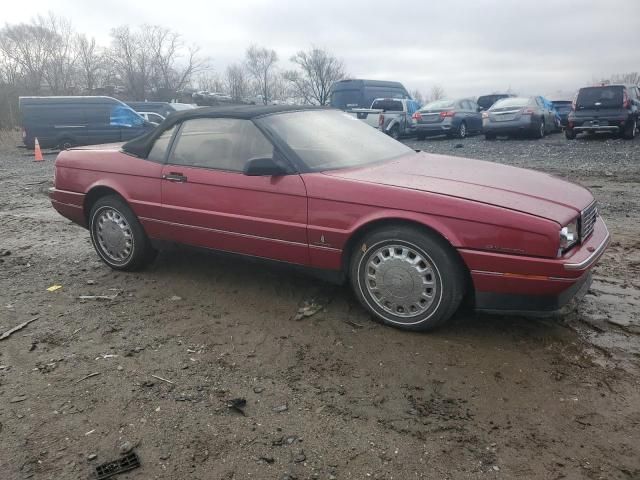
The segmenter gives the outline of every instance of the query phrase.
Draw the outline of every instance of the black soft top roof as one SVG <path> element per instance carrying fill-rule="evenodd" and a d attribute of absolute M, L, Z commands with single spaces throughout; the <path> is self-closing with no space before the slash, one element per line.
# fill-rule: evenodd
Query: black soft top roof
<path fill-rule="evenodd" d="M 234 105 L 236 106 L 213 107 L 203 107 L 171 113 L 161 124 L 151 131 L 126 143 L 122 147 L 122 151 L 142 158 L 146 158 L 156 139 L 165 131 L 171 128 L 175 125 L 186 120 L 198 118 L 231 118 L 249 120 L 263 116 L 287 112 L 325 109 L 326 107 L 286 105 Z"/>

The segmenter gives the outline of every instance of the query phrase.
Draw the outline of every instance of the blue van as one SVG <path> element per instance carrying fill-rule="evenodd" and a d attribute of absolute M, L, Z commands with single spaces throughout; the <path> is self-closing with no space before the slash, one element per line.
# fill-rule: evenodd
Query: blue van
<path fill-rule="evenodd" d="M 67 148 L 79 145 L 88 145 L 126 141 L 141 135 L 154 128 L 154 125 L 146 121 L 137 113 L 124 103 L 111 97 L 101 96 L 44 96 L 40 97 L 19 97 L 19 106 L 23 130 L 23 142 L 29 148 L 34 148 L 35 137 L 42 148 Z"/>
<path fill-rule="evenodd" d="M 332 85 L 331 90 L 330 105 L 335 108 L 346 110 L 354 108 L 371 108 L 372 102 L 377 98 L 388 98 L 411 99 L 410 95 L 401 82 L 373 80 L 355 79 L 339 80 Z"/>

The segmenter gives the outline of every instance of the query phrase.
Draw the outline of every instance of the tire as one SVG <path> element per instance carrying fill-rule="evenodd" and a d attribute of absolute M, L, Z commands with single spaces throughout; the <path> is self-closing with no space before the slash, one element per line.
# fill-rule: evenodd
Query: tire
<path fill-rule="evenodd" d="M 637 129 L 637 119 L 633 119 L 632 123 L 631 123 L 624 129 L 623 136 L 624 139 L 631 140 L 635 138 Z"/>
<path fill-rule="evenodd" d="M 546 133 L 546 127 L 544 119 L 541 119 L 537 131 L 534 132 L 534 138 L 539 139 L 545 138 L 544 137 Z"/>
<path fill-rule="evenodd" d="M 426 135 L 424 134 L 422 134 L 418 133 L 417 136 L 417 140 L 420 141 L 424 141 L 426 139 Z"/>
<path fill-rule="evenodd" d="M 66 150 L 73 147 L 77 144 L 72 138 L 68 137 L 64 137 L 59 140 L 57 145 L 60 150 Z"/>
<path fill-rule="evenodd" d="M 360 303 L 377 319 L 390 326 L 406 330 L 423 331 L 435 329 L 447 321 L 458 308 L 464 295 L 465 283 L 464 268 L 454 249 L 438 236 L 405 226 L 392 226 L 369 233 L 355 245 L 350 262 L 349 276 L 352 287 Z M 408 299 L 405 293 L 412 288 L 414 298 Z M 387 286 L 382 280 L 387 279 Z M 422 282 L 430 282 L 427 286 Z"/>
<path fill-rule="evenodd" d="M 465 139 L 467 136 L 467 129 L 466 122 L 462 121 L 460 125 L 456 136 L 460 139 Z"/>
<path fill-rule="evenodd" d="M 116 195 L 108 195 L 98 199 L 92 207 L 89 216 L 89 229 L 92 243 L 98 255 L 102 261 L 115 270 L 132 271 L 139 270 L 153 261 L 157 253 L 152 247 L 148 238 L 136 216 L 123 199 Z"/>
<path fill-rule="evenodd" d="M 487 140 L 492 141 L 496 139 L 496 137 L 495 133 L 486 132 L 485 135 L 485 140 Z"/>
<path fill-rule="evenodd" d="M 576 138 L 576 132 L 571 128 L 566 128 L 565 131 L 565 135 L 566 139 L 571 140 L 577 139 Z"/>

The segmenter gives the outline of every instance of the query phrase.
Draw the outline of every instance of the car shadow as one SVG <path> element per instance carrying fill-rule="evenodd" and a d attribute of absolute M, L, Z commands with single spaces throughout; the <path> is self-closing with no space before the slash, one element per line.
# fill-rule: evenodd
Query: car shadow
<path fill-rule="evenodd" d="M 273 310 L 274 305 L 288 313 L 281 320 L 291 319 L 301 305 L 316 303 L 323 307 L 325 313 L 314 318 L 313 323 L 319 334 L 328 322 L 332 331 L 337 332 L 342 328 L 384 329 L 385 334 L 395 338 L 399 335 L 428 335 L 434 338 L 476 341 L 483 340 L 494 346 L 503 341 L 535 340 L 541 342 L 562 340 L 575 341 L 576 334 L 558 319 L 527 318 L 515 315 L 499 315 L 476 312 L 466 306 L 462 306 L 449 322 L 432 332 L 406 332 L 383 325 L 372 318 L 358 302 L 348 283 L 340 285 L 322 280 L 295 266 L 266 260 L 179 246 L 174 246 L 161 252 L 147 273 L 153 276 L 160 289 L 183 292 L 185 296 L 197 299 L 214 296 L 222 303 L 227 296 L 228 308 L 242 314 L 244 308 L 249 306 L 246 299 L 250 299 L 251 305 L 263 306 L 266 311 Z M 234 298 L 245 299 L 238 303 Z"/>

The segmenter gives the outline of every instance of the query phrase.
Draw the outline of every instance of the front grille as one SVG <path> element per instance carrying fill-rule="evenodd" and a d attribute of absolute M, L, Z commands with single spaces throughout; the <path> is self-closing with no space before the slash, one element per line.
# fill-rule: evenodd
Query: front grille
<path fill-rule="evenodd" d="M 593 232 L 598 214 L 596 202 L 594 202 L 584 209 L 581 213 L 579 225 L 580 239 L 581 242 L 584 242 Z"/>

